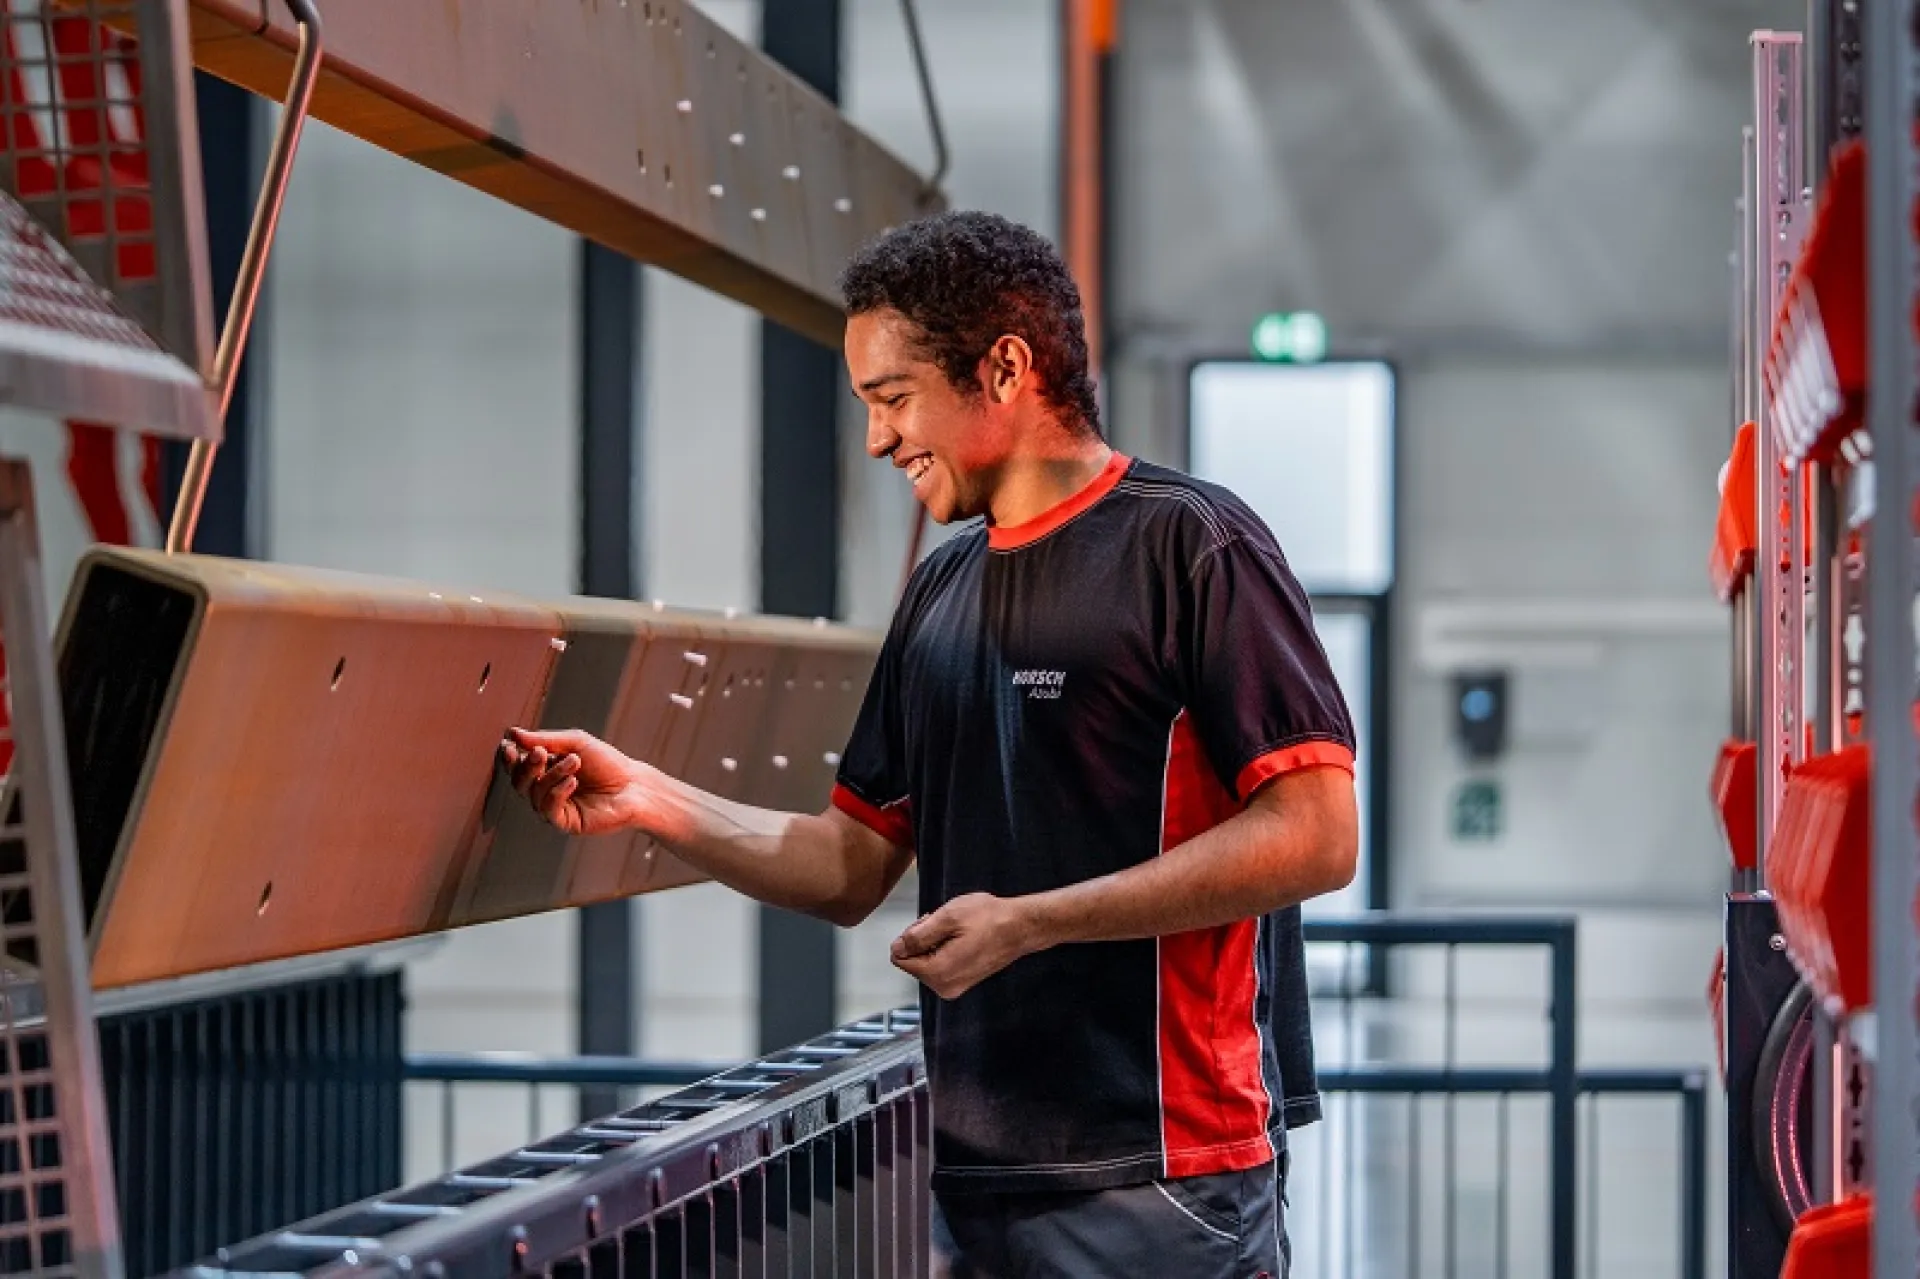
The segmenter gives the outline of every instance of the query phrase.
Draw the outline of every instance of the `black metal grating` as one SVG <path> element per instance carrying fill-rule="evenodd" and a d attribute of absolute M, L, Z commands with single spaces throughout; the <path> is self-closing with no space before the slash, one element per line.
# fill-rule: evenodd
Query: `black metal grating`
<path fill-rule="evenodd" d="M 76 1188 L 69 1184 L 70 1117 L 78 1109 L 55 1074 L 40 973 L 41 941 L 37 904 L 31 886 L 23 808 L 25 800 L 10 774 L 2 783 L 7 795 L 4 824 L 0 824 L 0 1274 L 77 1275 L 70 1208 Z M 0 700 L 7 712 L 0 724 L 0 751 L 10 766 L 14 747 L 10 681 L 0 681 Z"/>
<path fill-rule="evenodd" d="M 257 1234 L 391 1188 L 402 1177 L 402 974 L 398 972 L 350 974 L 101 1019 L 100 1032 L 127 1274 L 162 1274 L 231 1240 Z"/>
<path fill-rule="evenodd" d="M 752 1275 L 924 1275 L 929 1265 L 931 1108 L 914 1009 L 859 1022 L 720 1074 L 689 1088 L 422 1184 L 372 1198 L 216 1252 L 183 1274 L 325 1273 L 338 1267 L 483 1275 L 621 1276 Z"/>
<path fill-rule="evenodd" d="M 64 1112 L 54 1080 L 47 1034 L 43 1028 L 25 1029 L 9 1025 L 0 1046 L 0 1274 L 75 1275 L 72 1234 L 68 1220 L 69 1188 L 65 1174 Z M 12 973 L 0 981 L 0 1003 L 6 1000 L 20 984 L 30 984 Z"/>

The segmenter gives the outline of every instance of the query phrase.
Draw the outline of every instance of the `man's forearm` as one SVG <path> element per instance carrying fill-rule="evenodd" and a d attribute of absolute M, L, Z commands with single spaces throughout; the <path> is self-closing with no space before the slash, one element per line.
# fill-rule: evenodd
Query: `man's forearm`
<path fill-rule="evenodd" d="M 891 887 L 884 867 L 868 867 L 846 854 L 843 831 L 827 816 L 764 809 L 727 800 L 645 768 L 642 788 L 647 796 L 637 825 L 670 852 L 714 880 L 762 902 L 843 923 L 865 914 Z"/>
<path fill-rule="evenodd" d="M 1352 856 L 1344 844 L 1345 834 L 1312 822 L 1300 822 L 1266 808 L 1252 807 L 1147 863 L 1103 877 L 1016 900 L 1029 921 L 1034 949 L 1074 942 L 1147 938 L 1215 927 L 1262 915 L 1338 889 L 1352 878 Z"/>

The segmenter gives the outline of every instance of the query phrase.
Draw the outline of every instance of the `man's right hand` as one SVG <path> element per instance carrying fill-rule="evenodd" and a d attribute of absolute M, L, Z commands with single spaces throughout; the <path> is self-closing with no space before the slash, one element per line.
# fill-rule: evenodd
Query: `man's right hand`
<path fill-rule="evenodd" d="M 527 799 L 542 818 L 569 836 L 598 834 L 634 827 L 639 820 L 643 797 L 637 764 L 609 744 L 581 731 L 533 732 L 511 728 L 500 748 L 515 790 Z"/>

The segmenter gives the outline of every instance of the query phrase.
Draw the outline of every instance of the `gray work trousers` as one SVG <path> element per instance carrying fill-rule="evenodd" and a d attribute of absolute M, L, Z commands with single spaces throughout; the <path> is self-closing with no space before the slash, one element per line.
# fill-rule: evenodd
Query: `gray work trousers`
<path fill-rule="evenodd" d="M 1286 1158 L 1247 1171 L 1156 1181 L 1091 1192 L 952 1194 L 936 1196 L 933 1225 L 934 1279 L 1100 1279 L 1107 1276 L 1146 1276 L 1150 1279 L 1289 1279 L 1291 1254 L 1284 1221 Z"/>

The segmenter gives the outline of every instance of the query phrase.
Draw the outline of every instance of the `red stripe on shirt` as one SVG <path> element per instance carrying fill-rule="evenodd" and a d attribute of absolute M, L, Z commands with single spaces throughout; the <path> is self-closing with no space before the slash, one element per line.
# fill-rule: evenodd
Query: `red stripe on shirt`
<path fill-rule="evenodd" d="M 909 803 L 905 800 L 883 807 L 869 803 L 844 785 L 836 784 L 831 793 L 831 801 L 834 806 L 880 835 L 899 848 L 911 849 L 914 843 Z"/>
<path fill-rule="evenodd" d="M 1012 550 L 1032 543 L 1061 527 L 1093 506 L 1119 483 L 1131 462 L 1130 458 L 1115 450 L 1100 473 L 1077 493 L 1031 519 L 1016 525 L 1006 526 L 990 526 L 988 530 L 989 546 L 996 550 Z"/>
<path fill-rule="evenodd" d="M 1262 1041 L 1255 1017 L 1257 919 L 1159 938 L 1159 1046 L 1162 1135 L 1167 1177 L 1193 1176 L 1253 1167 L 1276 1156 L 1266 1130 L 1275 1110 L 1262 1072 Z M 1212 769 L 1189 716 L 1182 712 L 1171 728 L 1163 797 L 1162 852 L 1171 850 L 1234 815 L 1241 808 Z"/>
<path fill-rule="evenodd" d="M 1248 764 L 1242 769 L 1236 781 L 1236 792 L 1243 800 L 1268 781 L 1285 773 L 1311 767 L 1327 766 L 1341 768 L 1352 776 L 1355 766 L 1354 753 L 1344 745 L 1327 741 L 1311 741 L 1267 753 Z"/>

